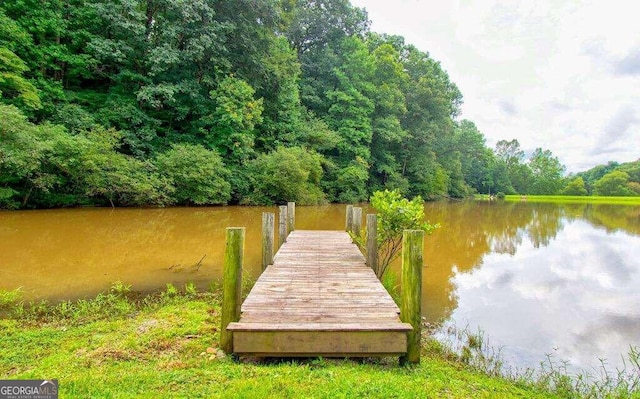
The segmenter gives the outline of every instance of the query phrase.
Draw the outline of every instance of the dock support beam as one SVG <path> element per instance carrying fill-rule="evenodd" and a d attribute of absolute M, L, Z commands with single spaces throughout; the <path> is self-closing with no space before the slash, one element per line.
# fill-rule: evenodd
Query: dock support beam
<path fill-rule="evenodd" d="M 352 229 L 352 233 L 356 236 L 358 237 L 361 235 L 362 225 L 362 208 L 360 207 L 353 207 L 352 213 L 353 213 Z"/>
<path fill-rule="evenodd" d="M 377 239 L 377 214 L 367 214 L 366 221 L 367 224 L 366 229 L 366 235 L 367 239 L 366 246 L 366 262 L 369 267 L 377 273 L 378 266 Z"/>
<path fill-rule="evenodd" d="M 423 254 L 424 244 L 424 231 L 420 230 L 405 230 L 403 234 L 402 257 L 402 276 L 401 280 L 402 288 L 400 314 L 401 321 L 411 324 L 413 330 L 407 333 L 407 353 L 400 358 L 400 364 L 403 365 L 408 363 L 415 364 L 420 363 L 421 331 L 421 305 L 422 283 Z"/>
<path fill-rule="evenodd" d="M 288 234 L 287 229 L 287 206 L 279 206 L 279 231 L 278 229 L 279 235 L 279 242 L 278 249 L 285 243 Z"/>
<path fill-rule="evenodd" d="M 263 213 L 262 216 L 262 271 L 264 271 L 268 265 L 273 264 L 274 249 L 275 221 L 275 213 Z"/>
<path fill-rule="evenodd" d="M 288 202 L 287 205 L 288 215 L 287 219 L 288 221 L 287 225 L 288 229 L 288 233 L 290 233 L 295 230 L 295 202 Z"/>
<path fill-rule="evenodd" d="M 220 341 L 220 347 L 225 353 L 229 354 L 233 352 L 233 341 L 232 332 L 227 329 L 229 323 L 238 321 L 240 317 L 242 277 L 242 271 L 244 250 L 245 232 L 245 227 L 230 227 L 226 229 L 226 241 L 223 271 L 223 292 L 221 322 Z"/>
<path fill-rule="evenodd" d="M 352 232 L 353 226 L 353 205 L 347 205 L 346 208 L 346 216 L 345 227 L 345 231 L 349 233 Z"/>

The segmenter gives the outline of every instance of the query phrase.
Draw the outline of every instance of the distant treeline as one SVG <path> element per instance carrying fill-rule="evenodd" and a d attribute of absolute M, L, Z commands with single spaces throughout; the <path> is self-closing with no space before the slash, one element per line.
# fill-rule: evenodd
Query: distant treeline
<path fill-rule="evenodd" d="M 462 197 L 475 192 L 554 193 L 580 185 L 575 178 L 568 187 L 562 165 L 550 152 L 538 148 L 527 162 L 516 140 L 500 142 L 495 150 L 486 147 L 485 138 L 471 121 L 456 119 L 463 96 L 438 62 L 400 37 L 371 33 L 366 11 L 352 6 L 348 0 L 205 0 L 183 1 L 159 0 L 25 0 L 0 3 L 0 208 L 58 207 L 84 205 L 267 204 L 291 200 L 307 205 L 329 201 L 359 202 L 381 188 L 398 189 L 406 196 Z M 624 180 L 629 193 L 638 193 L 638 165 L 613 177 Z M 598 194 L 598 184 L 583 175 L 584 188 Z"/>

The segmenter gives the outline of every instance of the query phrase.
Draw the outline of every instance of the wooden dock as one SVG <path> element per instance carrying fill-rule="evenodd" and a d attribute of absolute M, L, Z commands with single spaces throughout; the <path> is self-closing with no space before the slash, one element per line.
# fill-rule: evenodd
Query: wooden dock
<path fill-rule="evenodd" d="M 400 321 L 398 307 L 369 267 L 365 263 L 365 258 L 346 232 L 330 231 L 292 231 L 274 258 L 274 262 L 262 274 L 241 307 L 240 321 L 231 323 L 226 327 L 233 333 L 233 352 L 239 355 L 286 357 L 314 356 L 335 357 L 392 356 L 405 354 L 407 350 L 407 333 L 412 329 L 411 325 Z"/>

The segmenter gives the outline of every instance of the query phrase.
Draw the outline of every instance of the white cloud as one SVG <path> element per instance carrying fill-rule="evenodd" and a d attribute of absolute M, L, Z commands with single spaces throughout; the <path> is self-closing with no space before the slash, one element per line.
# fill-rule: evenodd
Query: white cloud
<path fill-rule="evenodd" d="M 494 145 L 498 140 L 517 138 L 528 153 L 537 147 L 549 149 L 572 171 L 580 171 L 611 160 L 625 162 L 640 158 L 635 143 L 640 142 L 640 50 L 640 25 L 635 21 L 640 4 L 622 1 L 572 1 L 506 2 L 494 0 L 460 0 L 449 2 L 430 0 L 352 0 L 353 5 L 367 8 L 374 31 L 401 35 L 440 62 L 464 94 L 462 117 L 473 120 L 488 139 L 488 145 Z M 627 115 L 627 122 L 621 121 L 621 115 Z"/>

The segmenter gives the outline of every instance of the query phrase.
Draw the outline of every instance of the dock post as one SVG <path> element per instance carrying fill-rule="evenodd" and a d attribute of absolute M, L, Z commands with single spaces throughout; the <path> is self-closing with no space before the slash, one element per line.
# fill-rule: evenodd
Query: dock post
<path fill-rule="evenodd" d="M 245 227 L 230 227 L 226 229 L 226 241 L 223 270 L 223 292 L 221 322 L 220 341 L 220 347 L 225 353 L 229 354 L 233 352 L 233 341 L 232 332 L 227 329 L 229 323 L 238 321 L 240 317 L 242 274 L 243 257 L 244 253 Z"/>
<path fill-rule="evenodd" d="M 275 217 L 274 213 L 263 213 L 262 216 L 262 271 L 264 271 L 268 265 L 273 264 L 274 247 L 275 221 Z"/>
<path fill-rule="evenodd" d="M 278 248 L 282 246 L 286 240 L 288 234 L 287 229 L 287 206 L 279 206 L 279 243 Z"/>
<path fill-rule="evenodd" d="M 377 214 L 367 214 L 366 219 L 367 226 L 366 227 L 366 234 L 367 238 L 366 249 L 366 261 L 367 265 L 377 273 L 378 254 L 377 253 Z"/>
<path fill-rule="evenodd" d="M 287 217 L 288 222 L 287 225 L 288 229 L 288 233 L 290 233 L 295 230 L 295 202 L 289 202 L 287 203 L 288 219 Z"/>
<path fill-rule="evenodd" d="M 361 235 L 362 225 L 362 208 L 360 207 L 353 207 L 353 211 L 352 232 L 355 236 L 359 237 Z"/>
<path fill-rule="evenodd" d="M 345 231 L 349 233 L 352 231 L 353 225 L 353 205 L 347 205 L 346 208 L 346 224 Z"/>
<path fill-rule="evenodd" d="M 404 230 L 403 234 L 402 255 L 402 275 L 401 282 L 402 286 L 401 301 L 401 310 L 400 317 L 401 321 L 411 324 L 413 329 L 407 333 L 407 354 L 400 357 L 400 364 L 404 364 L 411 363 L 415 364 L 420 362 L 421 332 L 421 305 L 422 283 L 423 254 L 424 244 L 424 231 L 420 230 Z"/>

